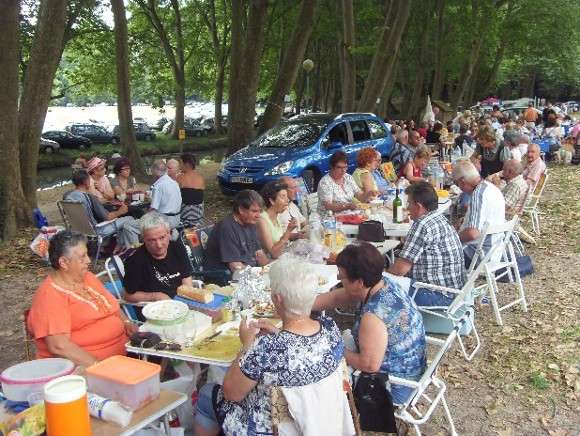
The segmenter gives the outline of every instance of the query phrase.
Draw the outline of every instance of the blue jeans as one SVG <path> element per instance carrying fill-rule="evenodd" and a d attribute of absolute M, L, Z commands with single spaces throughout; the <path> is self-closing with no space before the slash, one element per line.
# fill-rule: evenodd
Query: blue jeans
<path fill-rule="evenodd" d="M 404 404 L 415 390 L 415 389 L 410 387 L 399 385 L 387 383 L 387 388 L 391 394 L 392 400 L 394 405 L 400 405 Z M 405 377 L 400 377 L 409 380 L 418 381 L 422 376 L 412 377 L 407 376 Z"/>
<path fill-rule="evenodd" d="M 195 409 L 195 422 L 202 427 L 209 430 L 219 428 L 219 425 L 214 408 L 212 397 L 213 390 L 216 384 L 212 383 L 207 383 L 200 389 Z"/>
<path fill-rule="evenodd" d="M 454 299 L 454 295 L 452 294 L 448 296 L 438 291 L 427 289 L 421 288 L 418 289 L 414 299 L 415 303 L 419 306 L 425 306 L 446 307 L 450 305 Z M 411 286 L 410 293 L 412 295 L 414 288 Z"/>

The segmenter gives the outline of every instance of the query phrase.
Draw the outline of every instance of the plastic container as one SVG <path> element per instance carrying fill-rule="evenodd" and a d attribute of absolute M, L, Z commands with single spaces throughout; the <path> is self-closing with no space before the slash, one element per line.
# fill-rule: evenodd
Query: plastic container
<path fill-rule="evenodd" d="M 44 394 L 47 436 L 92 436 L 87 398 L 87 387 L 85 379 L 82 376 L 70 375 L 69 376 L 61 377 L 51 381 L 44 386 Z"/>
<path fill-rule="evenodd" d="M 113 356 L 86 368 L 86 375 L 89 392 L 117 401 L 131 410 L 136 410 L 140 408 L 159 397 L 160 389 L 160 365 L 123 356 Z"/>
<path fill-rule="evenodd" d="M 21 363 L 10 367 L 4 370 L 0 375 L 0 380 L 2 383 L 2 390 L 8 400 L 19 402 L 26 402 L 29 395 L 38 392 L 42 392 L 45 384 L 56 378 L 71 374 L 74 370 L 75 366 L 73 362 L 67 359 L 59 358 L 45 358 Z"/>

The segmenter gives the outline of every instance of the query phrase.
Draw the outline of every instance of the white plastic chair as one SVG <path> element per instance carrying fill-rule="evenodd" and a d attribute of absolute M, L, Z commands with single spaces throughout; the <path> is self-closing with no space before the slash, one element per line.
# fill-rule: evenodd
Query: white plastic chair
<path fill-rule="evenodd" d="M 110 283 L 112 288 L 111 291 L 118 301 L 126 315 L 130 319 L 134 321 L 139 322 L 135 314 L 134 310 L 130 310 L 130 306 L 143 306 L 147 303 L 135 303 L 127 302 L 123 297 L 123 288 L 117 286 L 117 281 L 122 280 L 125 274 L 125 271 L 123 262 L 119 256 L 115 255 L 106 259 L 105 264 L 105 270 L 96 275 L 98 276 L 106 274 Z"/>
<path fill-rule="evenodd" d="M 532 220 L 532 228 L 535 233 L 539 235 L 540 233 L 539 208 L 539 202 L 546 186 L 549 176 L 547 169 L 541 176 L 538 182 L 528 197 L 525 204 L 523 208 L 523 214 L 529 214 Z"/>
<path fill-rule="evenodd" d="M 492 235 L 500 235 L 501 237 L 497 239 L 494 245 L 495 255 L 488 259 L 487 262 L 481 262 L 488 286 L 489 296 L 496 320 L 497 325 L 503 325 L 503 321 L 501 317 L 501 312 L 515 305 L 520 304 L 524 312 L 527 312 L 527 304 L 523 284 L 520 275 L 513 243 L 513 234 L 518 225 L 519 219 L 516 215 L 512 220 L 500 225 L 490 225 L 486 226 L 485 232 L 480 239 L 480 243 L 473 260 L 471 267 L 478 257 L 482 258 L 482 244 L 485 237 Z M 515 284 L 517 291 L 518 297 L 502 306 L 499 306 L 497 299 L 499 292 L 498 279 L 507 276 L 510 284 Z"/>
<path fill-rule="evenodd" d="M 318 195 L 315 191 L 315 193 L 311 193 L 307 195 L 306 200 L 307 207 L 309 215 L 313 213 L 313 212 L 317 212 L 318 208 Z"/>
<path fill-rule="evenodd" d="M 395 404 L 396 409 L 395 416 L 399 419 L 413 426 L 417 436 L 421 435 L 420 426 L 426 423 L 431 417 L 437 406 L 441 404 L 444 410 L 449 426 L 449 430 L 452 436 L 456 436 L 457 434 L 451 413 L 445 397 L 446 386 L 443 380 L 437 376 L 437 370 L 444 356 L 450 348 L 455 340 L 460 337 L 459 330 L 466 324 L 471 322 L 468 316 L 459 319 L 449 335 L 444 340 L 426 337 L 428 343 L 438 347 L 438 351 L 418 382 L 390 375 L 389 380 L 392 385 L 406 386 L 414 390 L 405 403 L 401 404 Z"/>

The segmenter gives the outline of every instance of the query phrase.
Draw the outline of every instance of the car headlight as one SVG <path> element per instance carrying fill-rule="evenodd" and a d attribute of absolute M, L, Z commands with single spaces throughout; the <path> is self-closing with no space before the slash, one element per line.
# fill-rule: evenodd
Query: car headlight
<path fill-rule="evenodd" d="M 271 176 L 274 175 L 279 175 L 287 173 L 292 167 L 293 165 L 293 161 L 288 161 L 282 163 L 275 166 L 270 170 L 266 172 L 265 171 L 265 175 Z"/>

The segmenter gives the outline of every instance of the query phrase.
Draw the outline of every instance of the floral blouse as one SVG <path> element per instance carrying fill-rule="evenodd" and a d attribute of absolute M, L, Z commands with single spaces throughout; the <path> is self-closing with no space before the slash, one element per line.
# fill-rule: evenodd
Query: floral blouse
<path fill-rule="evenodd" d="M 319 212 L 324 212 L 325 209 L 324 202 L 341 203 L 347 203 L 355 201 L 355 195 L 362 191 L 361 190 L 353 178 L 350 174 L 344 174 L 343 185 L 338 184 L 328 173 L 327 175 L 323 176 L 319 183 L 317 192 L 318 194 L 318 206 Z"/>
<path fill-rule="evenodd" d="M 385 323 L 388 337 L 388 345 L 380 368 L 381 372 L 408 379 L 415 379 L 423 373 L 426 367 L 426 342 L 422 316 L 409 295 L 387 278 L 383 277 L 386 286 L 381 289 L 369 298 L 357 315 L 352 331 L 355 342 L 358 348 L 360 323 L 362 316 L 367 312 L 375 315 Z"/>
<path fill-rule="evenodd" d="M 219 388 L 217 400 L 217 414 L 225 434 L 229 436 L 264 435 L 272 435 L 271 416 L 271 386 L 302 386 L 318 382 L 333 373 L 339 365 L 344 353 L 344 347 L 340 331 L 332 319 L 324 316 L 320 318 L 321 329 L 312 336 L 302 336 L 283 330 L 278 334 L 262 335 L 240 359 L 240 370 L 249 378 L 258 382 L 255 388 L 239 403 L 223 400 L 223 390 Z"/>

